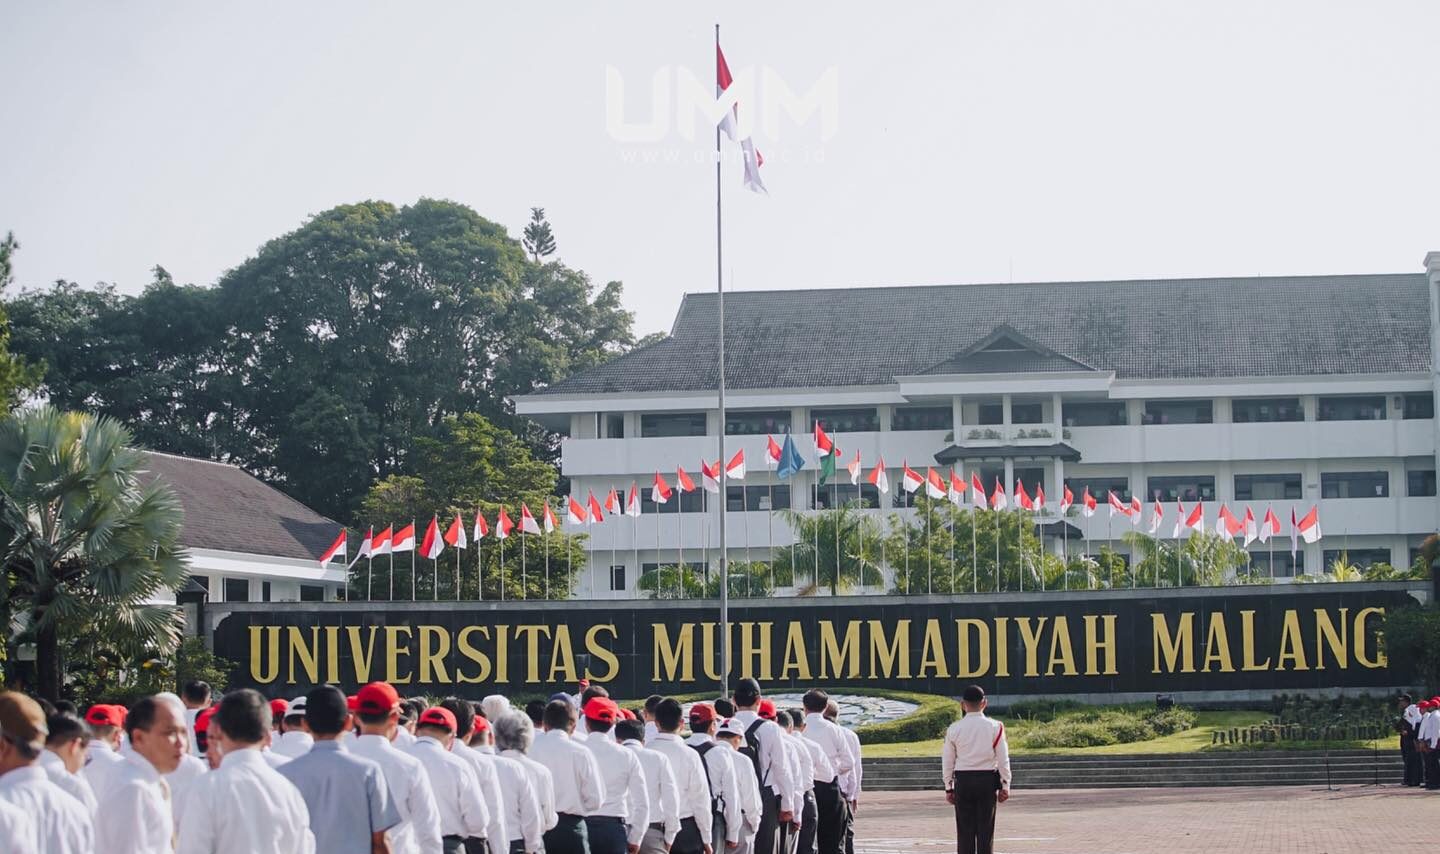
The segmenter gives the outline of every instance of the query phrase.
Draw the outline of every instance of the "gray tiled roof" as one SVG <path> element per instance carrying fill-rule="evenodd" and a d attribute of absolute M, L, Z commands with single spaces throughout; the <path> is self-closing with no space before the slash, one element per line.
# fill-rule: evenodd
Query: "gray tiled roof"
<path fill-rule="evenodd" d="M 1006 325 L 1058 355 L 1122 377 L 1160 379 L 1428 371 L 1429 361 L 1428 307 L 1424 274 L 1357 275 L 891 287 L 739 292 L 726 294 L 727 382 L 732 389 L 752 389 L 889 384 L 898 376 L 918 375 L 942 365 Z M 670 337 L 572 377 L 538 393 L 622 393 L 707 390 L 715 386 L 715 294 L 686 294 Z"/>
<path fill-rule="evenodd" d="M 319 514 L 235 466 L 216 462 L 152 452 L 147 453 L 149 472 L 164 478 L 177 494 L 185 513 L 180 543 L 189 547 L 298 559 L 315 559 L 333 542 L 340 528 L 339 524 Z"/>

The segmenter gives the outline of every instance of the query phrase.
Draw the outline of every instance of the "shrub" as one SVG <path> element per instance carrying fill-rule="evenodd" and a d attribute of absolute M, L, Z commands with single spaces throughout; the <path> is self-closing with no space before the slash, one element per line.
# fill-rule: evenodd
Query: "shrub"
<path fill-rule="evenodd" d="M 1018 740 L 1021 746 L 1031 749 L 1075 748 L 1122 744 L 1148 740 L 1188 729 L 1195 725 L 1196 717 L 1193 711 L 1179 707 L 1161 711 L 1151 707 L 1132 706 L 1113 708 L 1082 708 L 1059 711 L 1020 736 Z"/>

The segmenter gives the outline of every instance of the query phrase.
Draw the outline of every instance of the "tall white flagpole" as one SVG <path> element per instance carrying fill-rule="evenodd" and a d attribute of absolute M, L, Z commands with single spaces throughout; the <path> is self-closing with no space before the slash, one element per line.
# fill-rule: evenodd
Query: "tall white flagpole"
<path fill-rule="evenodd" d="M 722 466 L 725 462 L 726 402 L 724 315 L 722 205 L 722 175 L 720 151 L 720 123 L 715 128 L 716 243 L 717 305 L 717 338 L 718 392 L 717 399 L 719 416 L 718 435 L 718 457 Z M 719 570 L 721 639 L 720 656 L 721 693 L 728 696 L 730 671 L 729 644 L 728 557 L 725 550 L 726 508 L 722 501 L 719 519 L 719 536 L 721 547 Z M 719 23 L 715 27 L 715 50 L 717 61 L 719 54 Z M 715 64 L 717 99 L 720 91 L 719 66 L 718 60 Z"/>

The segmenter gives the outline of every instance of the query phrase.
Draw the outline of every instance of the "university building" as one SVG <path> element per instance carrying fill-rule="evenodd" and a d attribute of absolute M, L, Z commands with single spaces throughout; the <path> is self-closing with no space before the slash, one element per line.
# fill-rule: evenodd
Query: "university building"
<path fill-rule="evenodd" d="M 657 470 L 673 485 L 678 466 L 698 482 L 700 461 L 715 461 L 722 425 L 728 454 L 743 447 L 749 471 L 744 484 L 727 483 L 728 554 L 732 560 L 761 560 L 792 537 L 770 506 L 804 510 L 857 500 L 843 467 L 858 449 L 866 473 L 883 456 L 893 489 L 884 500 L 863 482 L 858 494 L 870 514 L 906 513 L 899 467 L 953 469 L 967 481 L 976 470 L 985 484 L 1044 484 L 1046 548 L 1126 547 L 1118 538 L 1132 527 L 1103 506 L 1108 492 L 1146 502 L 1165 502 L 1161 538 L 1172 534 L 1176 501 L 1204 503 L 1207 531 L 1224 503 L 1239 517 L 1251 506 L 1257 519 L 1270 507 L 1284 522 L 1278 543 L 1250 546 L 1255 568 L 1283 578 L 1322 572 L 1344 551 L 1352 563 L 1409 566 L 1424 538 L 1440 528 L 1435 397 L 1440 385 L 1440 253 L 1429 254 L 1423 273 L 856 288 L 727 293 L 726 298 L 727 419 L 718 423 L 715 294 L 686 294 L 668 337 L 515 401 L 517 411 L 564 435 L 561 466 L 575 496 L 641 486 L 642 517 L 611 519 L 590 530 L 597 596 L 631 596 L 639 573 L 656 566 L 716 557 L 716 495 L 706 508 L 701 490 L 655 506 L 648 490 Z M 802 473 L 781 482 L 764 465 L 767 438 L 789 431 L 807 462 Z M 818 420 L 842 450 L 839 485 L 818 491 L 811 431 Z M 1291 558 L 1289 538 L 1291 508 L 1301 516 L 1316 505 L 1325 537 Z M 1102 504 L 1094 517 L 1054 515 L 1065 483 L 1078 500 L 1086 487 Z"/>

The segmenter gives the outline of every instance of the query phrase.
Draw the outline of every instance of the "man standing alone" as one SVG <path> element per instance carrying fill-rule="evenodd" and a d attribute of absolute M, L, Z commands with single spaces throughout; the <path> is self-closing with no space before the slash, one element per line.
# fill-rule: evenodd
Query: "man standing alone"
<path fill-rule="evenodd" d="M 1008 801 L 1011 782 L 1011 773 L 1008 750 L 1003 724 L 983 715 L 987 704 L 983 688 L 972 684 L 962 692 L 963 717 L 951 726 L 945 735 L 942 768 L 947 801 L 955 807 L 958 854 L 992 854 L 996 804 Z"/>

